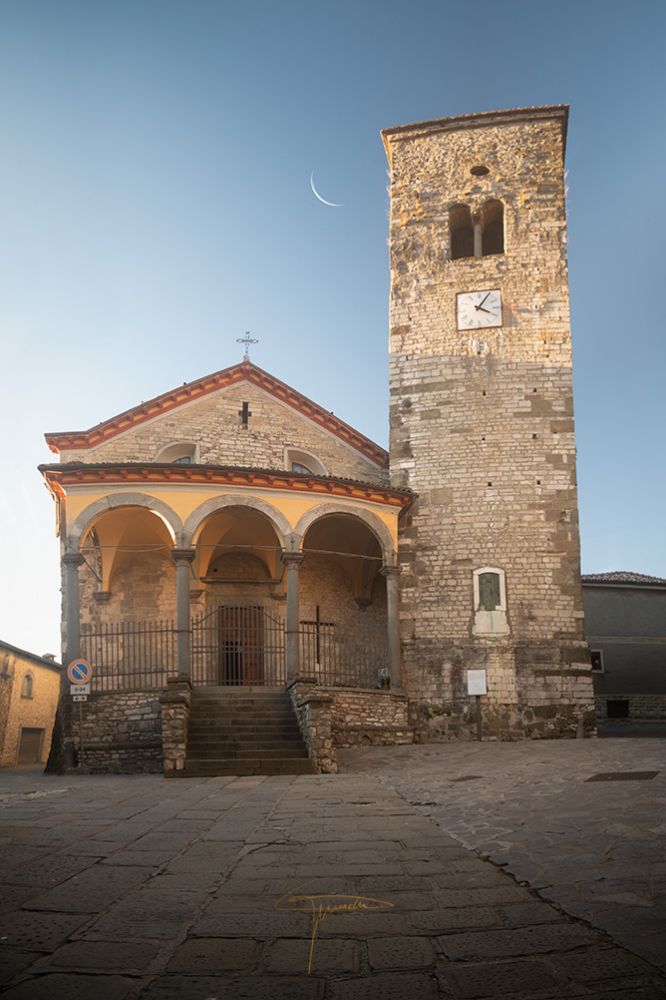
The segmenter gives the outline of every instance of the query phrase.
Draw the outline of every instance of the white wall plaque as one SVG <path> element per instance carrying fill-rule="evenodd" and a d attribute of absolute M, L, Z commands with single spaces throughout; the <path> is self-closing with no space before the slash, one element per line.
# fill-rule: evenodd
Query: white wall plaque
<path fill-rule="evenodd" d="M 487 695 L 487 673 L 485 669 L 473 669 L 467 671 L 467 686 L 469 695 Z"/>

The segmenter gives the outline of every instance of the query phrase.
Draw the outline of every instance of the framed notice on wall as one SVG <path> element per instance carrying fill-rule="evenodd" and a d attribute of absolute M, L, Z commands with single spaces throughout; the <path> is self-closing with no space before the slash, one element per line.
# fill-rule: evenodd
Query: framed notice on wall
<path fill-rule="evenodd" d="M 478 696 L 487 694 L 487 673 L 485 669 L 473 669 L 467 671 L 467 680 L 468 696 L 476 695 Z"/>

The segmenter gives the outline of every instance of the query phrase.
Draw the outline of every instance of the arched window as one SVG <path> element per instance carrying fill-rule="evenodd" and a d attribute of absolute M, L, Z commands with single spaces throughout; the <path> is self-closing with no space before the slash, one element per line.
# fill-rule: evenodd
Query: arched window
<path fill-rule="evenodd" d="M 328 475 L 326 468 L 318 458 L 310 453 L 301 450 L 290 448 L 285 449 L 285 465 L 288 470 L 298 473 L 324 476 Z"/>
<path fill-rule="evenodd" d="M 485 256 L 504 253 L 504 238 L 503 203 L 497 200 L 489 200 L 483 207 L 481 215 L 482 235 L 482 255 Z"/>
<path fill-rule="evenodd" d="M 466 258 L 474 256 L 474 229 L 469 205 L 459 204 L 453 206 L 449 211 L 449 222 L 450 256 L 452 260 Z"/>
<path fill-rule="evenodd" d="M 31 699 L 33 698 L 33 675 L 29 672 L 24 675 L 21 690 L 21 697 Z"/>
<path fill-rule="evenodd" d="M 173 443 L 161 449 L 157 454 L 154 460 L 155 462 L 175 464 L 196 464 L 198 461 L 198 446 L 192 442 L 180 442 Z"/>

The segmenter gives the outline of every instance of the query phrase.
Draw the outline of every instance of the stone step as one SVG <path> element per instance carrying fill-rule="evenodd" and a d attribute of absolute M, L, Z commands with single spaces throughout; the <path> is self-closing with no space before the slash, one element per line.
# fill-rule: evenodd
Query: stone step
<path fill-rule="evenodd" d="M 273 708 L 246 708 L 224 707 L 216 708 L 212 706 L 201 706 L 195 705 L 190 708 L 190 717 L 238 718 L 255 717 L 270 719 L 284 717 L 294 717 L 294 713 L 290 706 L 277 706 Z"/>
<path fill-rule="evenodd" d="M 250 750 L 263 748 L 273 750 L 278 750 L 283 747 L 287 748 L 300 747 L 304 745 L 300 737 L 274 739 L 271 733 L 271 738 L 265 740 L 259 739 L 247 739 L 222 736 L 190 737 L 187 743 L 188 751 L 194 752 L 199 749 L 206 750 L 216 747 L 221 749 L 227 747 L 231 750 L 246 749 Z"/>
<path fill-rule="evenodd" d="M 230 775 L 239 776 L 249 775 L 314 774 L 315 770 L 311 760 L 307 758 L 300 758 L 243 760 L 224 758 L 214 760 L 198 761 L 188 761 L 183 771 L 176 772 L 177 776 L 188 777 L 196 777 Z"/>
<path fill-rule="evenodd" d="M 237 759 L 288 759 L 309 757 L 305 747 L 296 745 L 288 748 L 270 749 L 262 747 L 247 749 L 234 749 L 227 747 L 214 747 L 210 749 L 204 749 L 200 747 L 192 748 L 188 747 L 187 754 L 187 762 L 195 762 L 203 760 L 214 760 L 222 758 Z"/>
<path fill-rule="evenodd" d="M 295 733 L 301 733 L 296 721 L 292 719 L 277 720 L 272 722 L 268 722 L 264 720 L 225 720 L 213 719 L 207 720 L 190 719 L 189 732 L 207 732 L 246 733 L 250 731 L 255 731 L 267 734 L 273 731 L 287 731 Z"/>

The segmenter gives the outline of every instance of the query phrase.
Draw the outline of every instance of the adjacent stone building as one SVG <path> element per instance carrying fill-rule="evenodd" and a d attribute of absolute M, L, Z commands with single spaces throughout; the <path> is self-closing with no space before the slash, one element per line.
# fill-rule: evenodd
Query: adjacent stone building
<path fill-rule="evenodd" d="M 0 766 L 14 766 L 18 764 L 34 764 L 46 762 L 50 749 L 52 729 L 59 697 L 62 668 L 53 658 L 46 656 L 42 657 L 0 641 Z"/>
<path fill-rule="evenodd" d="M 491 738 L 573 735 L 593 726 L 591 671 L 584 635 L 579 565 L 563 172 L 567 109 L 559 106 L 466 116 L 388 129 L 383 134 L 391 169 L 390 452 L 245 358 L 241 363 L 174 390 L 87 430 L 46 435 L 61 463 L 40 467 L 56 503 L 63 569 L 63 638 L 67 661 L 83 655 L 94 665 L 93 695 L 86 705 L 82 743 L 88 768 L 185 770 L 193 730 L 210 735 L 220 727 L 207 715 L 192 723 L 193 704 L 215 706 L 213 691 L 288 687 L 311 761 L 320 769 L 335 770 L 335 746 L 474 735 L 478 702 L 467 689 L 467 670 L 485 670 L 488 690 L 479 703 L 484 734 Z M 70 707 L 62 712 L 64 739 L 76 761 Z"/>
<path fill-rule="evenodd" d="M 582 579 L 587 638 L 591 649 L 597 717 L 600 722 L 623 720 L 632 723 L 666 721 L 666 579 L 629 571 L 610 572 L 584 575 Z"/>

